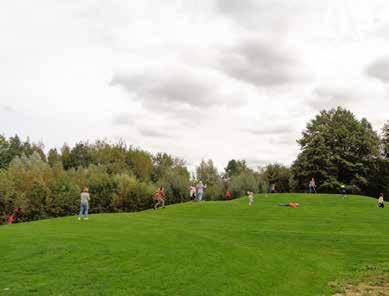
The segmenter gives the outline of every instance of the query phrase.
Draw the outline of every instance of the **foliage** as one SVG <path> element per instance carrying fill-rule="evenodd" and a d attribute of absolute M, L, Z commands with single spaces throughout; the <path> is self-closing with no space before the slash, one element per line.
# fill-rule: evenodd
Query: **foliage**
<path fill-rule="evenodd" d="M 200 164 L 196 169 L 196 177 L 198 181 L 201 181 L 207 186 L 204 197 L 205 200 L 215 200 L 222 199 L 224 195 L 224 188 L 225 190 L 224 184 L 222 178 L 217 169 L 214 165 L 212 160 L 210 159 L 206 161 L 202 160 Z"/>
<path fill-rule="evenodd" d="M 267 184 L 276 184 L 276 190 L 279 192 L 289 192 L 290 188 L 289 184 L 291 175 L 290 170 L 289 168 L 283 165 L 276 163 L 272 164 L 270 164 L 265 167 L 261 171 L 265 180 L 266 180 Z"/>
<path fill-rule="evenodd" d="M 292 172 L 294 180 L 295 190 L 304 190 L 308 185 L 310 179 L 314 176 L 320 192 L 339 192 L 340 186 L 343 184 L 347 185 L 353 193 L 363 192 L 367 192 L 368 186 L 368 178 L 371 172 L 369 165 L 379 157 L 379 138 L 372 128 L 371 124 L 365 119 L 358 121 L 351 112 L 339 107 L 339 108 L 328 111 L 322 111 L 316 118 L 309 122 L 299 141 L 301 151 L 292 167 Z"/>
<path fill-rule="evenodd" d="M 30 143 L 29 139 L 23 141 L 16 135 L 9 138 L 0 135 L 0 224 L 17 208 L 22 208 L 20 219 L 25 221 L 76 214 L 79 208 L 80 192 L 84 186 L 88 186 L 92 195 L 91 206 L 91 213 L 138 211 L 151 207 L 153 194 L 158 186 L 165 187 L 167 204 L 186 202 L 189 198 L 189 187 L 201 180 L 207 187 L 204 194 L 204 200 L 219 200 L 224 198 L 225 191 L 230 190 L 235 198 L 245 195 L 247 191 L 260 192 L 268 192 L 269 184 L 276 183 L 278 192 L 305 191 L 311 178 L 315 177 L 319 192 L 332 192 L 339 193 L 341 186 L 345 185 L 349 193 L 365 193 L 376 197 L 381 191 L 389 198 L 389 122 L 385 123 L 380 138 L 366 119 L 358 120 L 351 112 L 341 108 L 321 112 L 309 122 L 299 141 L 301 151 L 291 168 L 275 163 L 255 171 L 249 168 L 245 160 L 230 160 L 221 175 L 212 160 L 202 160 L 191 177 L 185 161 L 165 153 L 152 154 L 146 151 L 126 145 L 122 140 L 114 145 L 105 141 L 87 142 L 78 142 L 72 147 L 65 144 L 58 150 L 54 148 L 49 150 L 46 157 L 42 144 Z"/>
<path fill-rule="evenodd" d="M 231 178 L 232 176 L 236 176 L 244 173 L 249 170 L 249 169 L 245 160 L 237 160 L 233 159 L 229 161 L 226 168 L 225 169 L 225 173 L 226 177 Z"/>

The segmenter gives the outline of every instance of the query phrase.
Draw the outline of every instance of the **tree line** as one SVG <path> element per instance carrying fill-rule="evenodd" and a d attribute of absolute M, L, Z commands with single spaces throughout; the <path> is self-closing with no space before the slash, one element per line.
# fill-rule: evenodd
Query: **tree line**
<path fill-rule="evenodd" d="M 375 196 L 380 192 L 389 193 L 389 122 L 385 124 L 381 132 L 377 133 L 366 119 L 359 120 L 348 110 L 339 108 L 321 112 L 309 122 L 298 141 L 301 150 L 291 167 L 275 163 L 254 170 L 249 168 L 245 160 L 229 160 L 223 172 L 219 172 L 211 160 L 203 160 L 191 175 L 185 161 L 165 153 L 152 154 L 144 150 L 127 145 L 122 142 L 111 144 L 105 141 L 98 141 L 94 143 L 80 142 L 71 147 L 65 144 L 60 150 L 51 149 L 45 154 L 43 144 L 30 143 L 28 139 L 23 141 L 17 136 L 7 138 L 0 135 L 0 223 L 4 223 L 5 217 L 20 207 L 20 220 L 25 221 L 76 214 L 79 207 L 79 197 L 82 187 L 88 186 L 92 196 L 91 213 L 140 211 L 151 207 L 153 194 L 158 186 L 165 186 L 167 202 L 171 204 L 189 201 L 189 186 L 201 179 L 207 186 L 205 200 L 222 200 L 226 191 L 232 192 L 233 197 L 243 196 L 247 191 L 260 192 L 268 192 L 270 184 L 275 184 L 278 192 L 303 192 L 307 189 L 309 181 L 312 177 L 316 178 L 319 192 L 338 193 L 341 185 L 345 185 L 350 193 L 366 194 Z"/>

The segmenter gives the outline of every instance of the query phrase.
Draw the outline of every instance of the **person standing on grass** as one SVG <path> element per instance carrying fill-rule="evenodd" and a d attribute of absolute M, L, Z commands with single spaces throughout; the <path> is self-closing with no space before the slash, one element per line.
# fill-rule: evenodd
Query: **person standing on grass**
<path fill-rule="evenodd" d="M 346 197 L 347 189 L 346 191 L 346 187 L 343 183 L 341 186 L 341 190 L 342 196 L 344 199 Z"/>
<path fill-rule="evenodd" d="M 247 192 L 249 202 L 249 206 L 251 206 L 253 204 L 254 200 L 254 193 L 250 191 Z"/>
<path fill-rule="evenodd" d="M 90 197 L 90 196 L 88 187 L 84 187 L 83 191 L 81 194 L 81 200 L 80 211 L 79 215 L 78 220 L 82 220 L 80 219 L 83 218 L 86 220 L 88 220 L 89 205 Z"/>
<path fill-rule="evenodd" d="M 164 187 L 161 186 L 156 192 L 154 196 L 155 201 L 154 210 L 155 210 L 159 207 L 165 208 L 165 192 Z"/>
<path fill-rule="evenodd" d="M 313 177 L 309 183 L 309 193 L 317 193 L 316 190 L 316 183 L 314 178 Z"/>
<path fill-rule="evenodd" d="M 276 183 L 272 183 L 270 186 L 270 193 L 276 193 Z"/>
<path fill-rule="evenodd" d="M 204 189 L 208 186 L 204 185 L 202 181 L 201 181 L 197 184 L 196 188 L 197 194 L 197 199 L 198 201 L 202 201 L 202 200 L 204 193 Z"/>
<path fill-rule="evenodd" d="M 191 201 L 195 201 L 196 197 L 196 187 L 192 185 L 191 187 L 190 185 L 190 197 Z"/>
<path fill-rule="evenodd" d="M 384 194 L 382 193 L 380 193 L 378 201 L 378 207 L 380 208 L 384 208 Z"/>

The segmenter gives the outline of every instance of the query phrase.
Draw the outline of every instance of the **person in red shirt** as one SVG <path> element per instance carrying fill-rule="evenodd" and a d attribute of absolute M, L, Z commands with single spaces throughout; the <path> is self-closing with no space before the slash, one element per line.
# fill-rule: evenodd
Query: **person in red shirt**
<path fill-rule="evenodd" d="M 163 187 L 162 186 L 155 192 L 154 197 L 155 204 L 154 205 L 154 209 L 157 209 L 159 207 L 165 208 L 165 191 Z"/>
<path fill-rule="evenodd" d="M 8 224 L 12 224 L 15 220 L 15 216 L 13 213 L 11 216 L 10 214 L 7 218 L 7 222 Z"/>

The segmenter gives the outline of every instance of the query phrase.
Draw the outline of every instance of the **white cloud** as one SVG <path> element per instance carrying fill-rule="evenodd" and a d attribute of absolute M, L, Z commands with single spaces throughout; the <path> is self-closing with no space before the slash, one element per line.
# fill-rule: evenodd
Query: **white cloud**
<path fill-rule="evenodd" d="M 274 161 L 290 164 L 299 150 L 295 141 L 308 120 L 314 117 L 319 109 L 341 105 L 351 109 L 359 118 L 366 117 L 373 122 L 376 129 L 388 119 L 389 100 L 387 57 L 389 21 L 385 19 L 389 12 L 389 3 L 385 0 L 326 1 L 294 0 L 289 1 L 273 0 L 257 1 L 253 0 L 173 1 L 157 3 L 151 0 L 139 1 L 124 1 L 114 0 L 110 2 L 39 0 L 33 2 L 4 0 L 0 12 L 0 32 L 2 39 L 0 78 L 3 84 L 0 90 L 0 119 L 3 133 L 10 135 L 17 133 L 36 141 L 42 140 L 48 146 L 60 146 L 64 142 L 73 143 L 77 141 L 104 138 L 115 140 L 123 138 L 129 143 L 153 151 L 165 151 L 186 159 L 194 165 L 204 158 L 213 158 L 221 170 L 229 159 L 247 159 L 251 166 L 262 165 Z"/>

